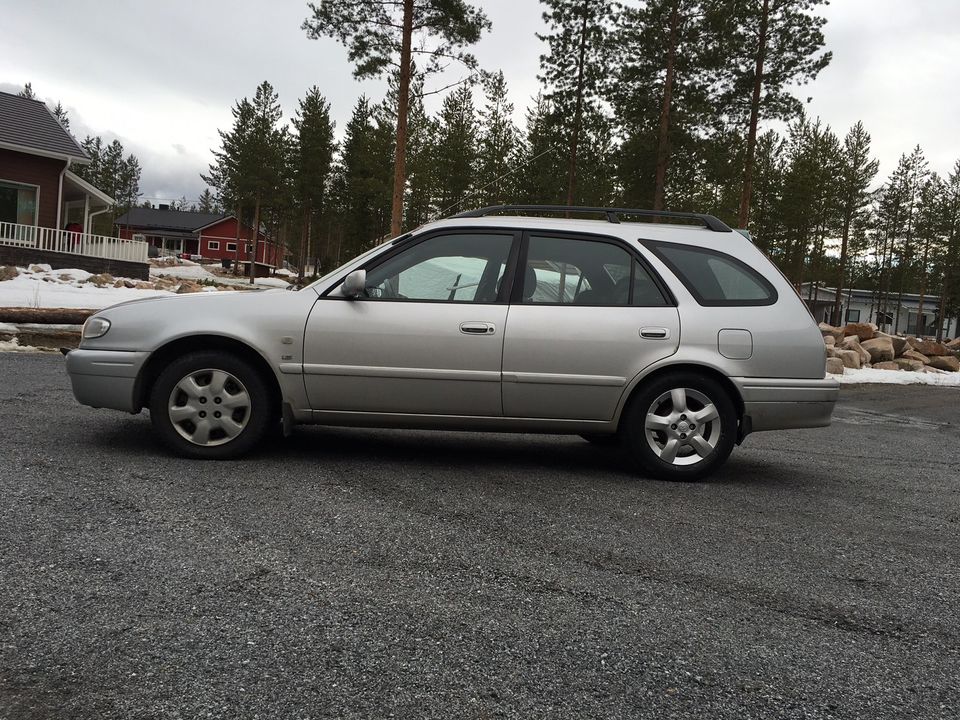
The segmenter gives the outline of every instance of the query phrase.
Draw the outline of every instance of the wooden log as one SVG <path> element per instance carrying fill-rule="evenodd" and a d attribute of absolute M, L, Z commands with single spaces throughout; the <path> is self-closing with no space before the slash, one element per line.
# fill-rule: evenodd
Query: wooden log
<path fill-rule="evenodd" d="M 96 309 L 50 308 L 9 307 L 0 309 L 0 322 L 18 324 L 30 323 L 45 324 L 83 324 L 88 317 L 97 312 Z"/>

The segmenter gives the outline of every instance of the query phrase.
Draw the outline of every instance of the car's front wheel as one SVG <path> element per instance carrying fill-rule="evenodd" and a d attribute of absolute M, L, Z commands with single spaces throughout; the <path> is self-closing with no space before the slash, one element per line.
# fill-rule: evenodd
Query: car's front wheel
<path fill-rule="evenodd" d="M 625 444 L 642 471 L 659 479 L 692 481 L 704 478 L 725 462 L 735 443 L 737 432 L 737 411 L 727 391 L 714 379 L 686 372 L 677 372 L 660 376 L 644 387 L 632 401 L 620 430 Z"/>
<path fill-rule="evenodd" d="M 228 459 L 237 457 L 249 451 L 262 439 L 275 415 L 275 409 L 271 406 L 269 389 L 259 372 L 241 359 L 219 351 L 201 351 L 187 354 L 174 361 L 161 372 L 153 386 L 150 399 L 151 421 L 161 440 L 178 454 L 199 459 Z"/>

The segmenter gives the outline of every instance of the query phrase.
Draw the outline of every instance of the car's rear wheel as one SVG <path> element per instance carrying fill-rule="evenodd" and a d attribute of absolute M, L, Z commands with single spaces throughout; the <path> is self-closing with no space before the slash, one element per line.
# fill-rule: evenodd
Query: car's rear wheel
<path fill-rule="evenodd" d="M 737 432 L 737 413 L 733 402 L 726 390 L 716 380 L 691 373 L 679 372 L 664 375 L 652 381 L 635 396 L 628 409 L 621 431 L 625 444 L 642 472 L 663 480 L 695 481 L 706 477 L 725 462 L 735 443 Z"/>
<path fill-rule="evenodd" d="M 228 459 L 240 456 L 252 449 L 263 437 L 275 416 L 275 408 L 271 407 L 269 389 L 258 371 L 239 358 L 219 351 L 202 351 L 184 355 L 173 362 L 162 371 L 153 386 L 150 401 L 151 421 L 161 440 L 179 455 L 203 459 Z"/>

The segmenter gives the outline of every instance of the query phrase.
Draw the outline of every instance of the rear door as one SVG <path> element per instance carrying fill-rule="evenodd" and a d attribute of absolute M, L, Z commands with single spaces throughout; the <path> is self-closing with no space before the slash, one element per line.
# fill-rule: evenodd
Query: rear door
<path fill-rule="evenodd" d="M 679 340 L 679 314 L 668 292 L 636 250 L 616 238 L 548 232 L 525 232 L 507 322 L 503 353 L 503 410 L 506 417 L 600 420 L 611 420 L 628 382 L 649 365 L 676 352 Z"/>

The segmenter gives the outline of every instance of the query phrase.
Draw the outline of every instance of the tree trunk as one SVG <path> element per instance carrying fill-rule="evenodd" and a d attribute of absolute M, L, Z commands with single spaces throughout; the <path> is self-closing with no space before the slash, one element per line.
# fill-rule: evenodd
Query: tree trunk
<path fill-rule="evenodd" d="M 401 234 L 402 228 L 405 182 L 406 178 L 405 169 L 410 81 L 411 81 L 411 53 L 414 0 L 403 0 L 403 21 L 399 81 L 398 96 L 394 177 L 390 233 L 395 237 Z"/>
<path fill-rule="evenodd" d="M 580 129 L 581 131 L 584 82 L 584 73 L 588 12 L 590 0 L 584 0 L 582 7 L 583 12 L 579 52 L 576 98 L 573 127 L 571 137 L 569 156 L 568 185 L 566 202 L 568 206 L 573 205 L 576 188 L 576 169 Z"/>
<path fill-rule="evenodd" d="M 250 284 L 254 284 L 255 278 L 255 272 L 256 258 L 259 241 L 260 209 L 260 205 L 261 199 L 259 191 L 256 195 L 251 244 L 251 251 L 248 256 L 249 262 L 249 278 Z"/>
<path fill-rule="evenodd" d="M 755 69 L 755 76 L 751 107 L 741 199 L 738 220 L 740 227 L 747 228 L 749 219 L 750 203 L 752 194 L 754 157 L 757 139 L 757 131 L 767 38 L 769 11 L 769 0 L 764 0 L 761 13 L 758 44 Z"/>
<path fill-rule="evenodd" d="M 304 207 L 302 222 L 300 246 L 298 261 L 298 285 L 303 283 L 304 275 L 304 266 L 306 262 L 307 252 L 307 247 L 309 240 L 309 234 L 310 230 L 309 221 L 310 212 L 309 207 Z"/>
<path fill-rule="evenodd" d="M 233 272 L 234 276 L 239 276 L 240 256 L 240 242 L 241 228 L 242 204 L 238 204 L 236 207 L 236 213 L 235 218 L 236 222 L 235 243 L 235 254 L 233 266 Z"/>
<path fill-rule="evenodd" d="M 923 321 L 923 311 L 928 279 L 927 265 L 929 248 L 929 242 L 924 240 L 922 256 L 921 273 L 921 285 L 919 294 L 918 311 L 918 336 L 923 335 L 919 331 Z"/>
<path fill-rule="evenodd" d="M 675 0 L 671 10 L 665 78 L 660 120 L 653 209 L 660 210 L 664 209 L 665 180 L 669 158 L 669 130 L 675 58 L 677 41 L 677 29 L 679 21 L 679 0 Z"/>
<path fill-rule="evenodd" d="M 835 299 L 832 320 L 835 326 L 841 323 L 840 312 L 841 314 L 841 297 L 844 281 L 848 248 L 849 232 L 851 221 L 851 213 L 845 207 L 841 240 L 841 248 L 838 266 L 838 274 L 837 278 Z"/>

